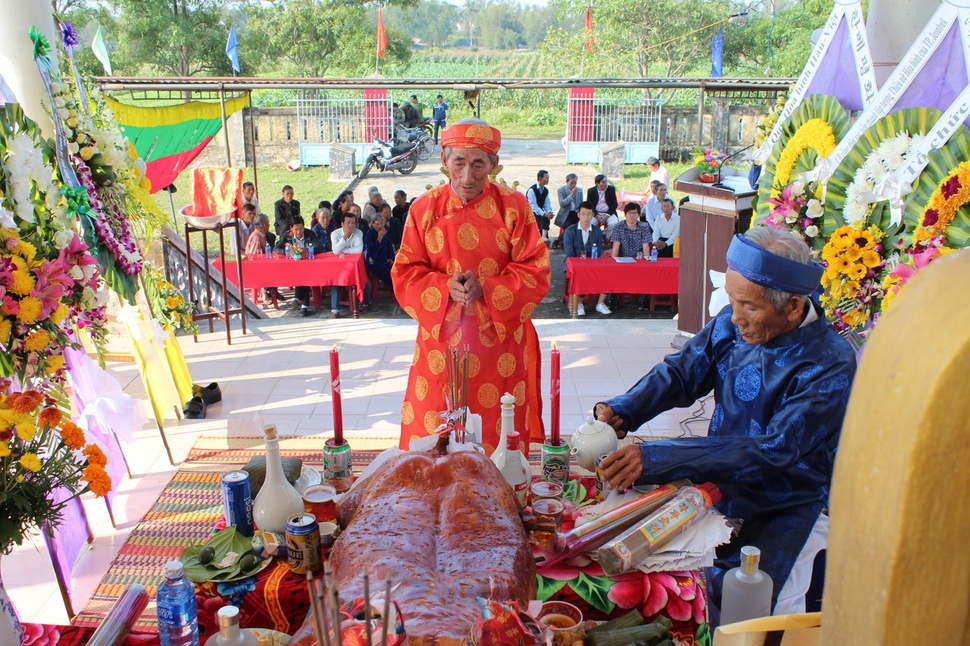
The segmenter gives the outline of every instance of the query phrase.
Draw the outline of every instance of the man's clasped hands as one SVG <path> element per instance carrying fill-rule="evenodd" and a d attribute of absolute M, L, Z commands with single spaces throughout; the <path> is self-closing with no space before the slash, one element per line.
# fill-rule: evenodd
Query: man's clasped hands
<path fill-rule="evenodd" d="M 483 292 L 481 282 L 470 270 L 463 273 L 455 272 L 452 276 L 449 285 L 450 298 L 464 307 L 476 300 L 483 297 Z"/>

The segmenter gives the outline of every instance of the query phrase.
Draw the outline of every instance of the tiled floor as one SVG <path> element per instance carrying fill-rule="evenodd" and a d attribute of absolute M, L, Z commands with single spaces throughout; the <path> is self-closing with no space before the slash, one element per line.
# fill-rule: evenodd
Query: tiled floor
<path fill-rule="evenodd" d="M 210 408 L 206 420 L 173 420 L 167 434 L 177 462 L 183 460 L 198 434 L 257 432 L 256 415 L 275 423 L 283 434 L 310 435 L 333 430 L 328 383 L 328 351 L 335 346 L 340 350 L 344 428 L 350 433 L 399 435 L 399 414 L 414 345 L 416 325 L 406 320 L 310 320 L 303 322 L 288 320 L 250 321 L 250 335 L 234 334 L 232 346 L 226 344 L 225 333 L 203 334 L 195 344 L 190 336 L 180 339 L 195 383 L 220 383 L 224 401 Z M 544 355 L 542 390 L 548 419 L 548 350 L 554 340 L 562 354 L 561 426 L 566 433 L 580 425 L 596 401 L 624 392 L 666 354 L 672 352 L 671 342 L 677 334 L 675 321 L 627 320 L 567 321 L 536 321 Z M 96 538 L 77 561 L 72 578 L 74 609 L 81 610 L 130 532 L 147 511 L 176 469 L 169 464 L 157 431 L 153 426 L 135 432 L 135 446 L 124 446 L 134 478 L 121 481 L 115 504 L 116 528 L 112 529 L 103 501 L 92 499 L 83 500 Z M 38 536 L 2 559 L 3 581 L 23 620 L 44 623 L 67 623 L 68 618 L 60 598 L 42 539 Z M 638 433 L 661 436 L 706 433 L 706 419 L 683 424 L 694 412 L 678 408 L 653 420 Z M 130 395 L 145 400 L 143 387 L 134 364 L 116 363 L 109 369 Z"/>

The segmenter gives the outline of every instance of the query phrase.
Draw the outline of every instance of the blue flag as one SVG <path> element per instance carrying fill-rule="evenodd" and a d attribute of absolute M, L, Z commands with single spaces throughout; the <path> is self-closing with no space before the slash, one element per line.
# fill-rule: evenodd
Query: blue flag
<path fill-rule="evenodd" d="M 231 25 L 226 47 L 226 54 L 232 64 L 233 71 L 236 73 L 240 73 L 240 66 L 238 56 L 238 43 L 234 27 L 234 25 Z"/>
<path fill-rule="evenodd" d="M 723 76 L 722 69 L 723 45 L 723 28 L 720 28 L 713 38 L 711 48 L 711 55 L 712 67 L 710 76 L 714 78 Z"/>

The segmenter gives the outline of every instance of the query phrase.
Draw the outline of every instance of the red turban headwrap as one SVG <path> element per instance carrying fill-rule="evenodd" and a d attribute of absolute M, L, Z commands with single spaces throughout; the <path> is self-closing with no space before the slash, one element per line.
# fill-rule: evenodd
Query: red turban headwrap
<path fill-rule="evenodd" d="M 443 130 L 441 144 L 443 148 L 477 148 L 489 154 L 497 155 L 501 144 L 501 134 L 499 130 L 487 125 L 472 123 L 457 123 Z"/>

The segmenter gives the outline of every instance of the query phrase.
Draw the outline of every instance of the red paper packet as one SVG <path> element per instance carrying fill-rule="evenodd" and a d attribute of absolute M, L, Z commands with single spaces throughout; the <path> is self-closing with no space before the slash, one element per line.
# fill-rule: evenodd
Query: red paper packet
<path fill-rule="evenodd" d="M 516 602 L 500 602 L 481 598 L 476 599 L 483 610 L 470 631 L 468 641 L 473 646 L 536 646 L 541 643 L 541 629 L 534 619 L 520 610 Z"/>

